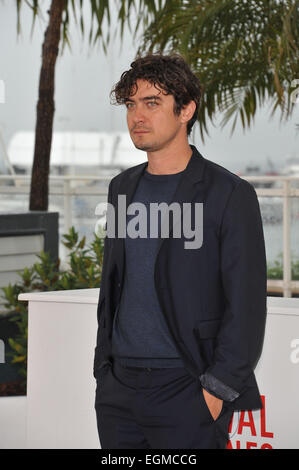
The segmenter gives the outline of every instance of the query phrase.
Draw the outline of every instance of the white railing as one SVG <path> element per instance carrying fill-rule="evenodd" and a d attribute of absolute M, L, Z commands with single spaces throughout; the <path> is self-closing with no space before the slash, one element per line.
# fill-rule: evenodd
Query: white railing
<path fill-rule="evenodd" d="M 299 176 L 248 176 L 245 179 L 251 182 L 261 182 L 266 183 L 272 182 L 276 184 L 278 183 L 282 183 L 282 188 L 257 188 L 256 192 L 259 197 L 281 197 L 283 202 L 282 211 L 283 235 L 282 234 L 283 257 L 283 280 L 268 280 L 268 289 L 272 290 L 282 290 L 284 297 L 291 297 L 292 292 L 299 292 L 299 281 L 292 281 L 291 276 L 291 253 L 290 249 L 291 245 L 291 206 L 290 197 L 299 197 L 299 187 L 291 187 L 291 184 L 295 182 L 299 183 Z M 299 233 L 298 235 L 298 243 L 299 241 Z"/>
<path fill-rule="evenodd" d="M 291 275 L 291 203 L 290 198 L 295 197 L 299 197 L 299 176 L 241 176 L 249 182 L 264 183 L 270 183 L 281 184 L 281 187 L 272 187 L 256 188 L 256 192 L 259 198 L 266 197 L 277 197 L 282 198 L 282 224 L 283 230 L 282 241 L 283 263 L 283 280 L 277 280 L 268 279 L 268 291 L 273 292 L 282 292 L 284 297 L 291 297 L 293 293 L 299 293 L 299 281 L 292 280 Z M 58 175 L 49 175 L 49 194 L 63 196 L 63 206 L 64 232 L 67 233 L 72 225 L 71 197 L 76 196 L 90 195 L 107 196 L 108 183 L 113 176 L 98 176 L 86 175 L 82 176 Z M 0 175 L 0 194 L 20 194 L 29 195 L 31 175 Z M 106 182 L 106 187 L 104 189 L 87 186 L 73 186 L 72 183 L 77 183 L 81 181 L 92 182 Z M 14 186 L 1 185 L 1 181 L 10 181 L 14 181 Z M 296 187 L 292 187 L 292 183 L 297 183 Z"/>

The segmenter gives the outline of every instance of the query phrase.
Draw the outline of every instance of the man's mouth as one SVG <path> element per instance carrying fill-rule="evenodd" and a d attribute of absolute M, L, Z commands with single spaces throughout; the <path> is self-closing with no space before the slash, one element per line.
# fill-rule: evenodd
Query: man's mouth
<path fill-rule="evenodd" d="M 149 132 L 148 130 L 142 129 L 133 129 L 133 134 L 139 134 L 137 135 L 141 134 L 145 134 Z"/>

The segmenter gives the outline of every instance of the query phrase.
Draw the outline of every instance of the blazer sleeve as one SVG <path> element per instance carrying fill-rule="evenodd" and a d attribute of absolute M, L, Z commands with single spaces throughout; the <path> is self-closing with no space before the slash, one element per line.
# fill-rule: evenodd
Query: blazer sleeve
<path fill-rule="evenodd" d="M 104 289 L 108 261 L 110 248 L 110 241 L 106 233 L 104 240 L 103 260 L 101 278 L 100 287 L 100 291 L 98 303 L 98 307 L 100 305 L 104 297 L 105 293 L 105 287 Z M 112 205 L 112 180 L 111 180 L 108 187 L 108 193 L 107 202 Z M 106 220 L 107 220 L 108 216 L 108 209 L 106 213 Z M 105 227 L 107 230 L 107 221 L 106 221 Z"/>
<path fill-rule="evenodd" d="M 224 386 L 224 395 L 231 401 L 243 393 L 246 389 L 247 378 L 252 374 L 261 353 L 263 341 L 267 309 L 267 270 L 264 237 L 260 209 L 256 193 L 252 185 L 245 180 L 241 180 L 233 190 L 227 203 L 223 215 L 220 232 L 221 266 L 221 277 L 225 300 L 225 308 L 221 325 L 217 337 L 215 352 L 213 362 L 205 372 L 205 376 L 212 379 L 218 388 Z"/>
<path fill-rule="evenodd" d="M 101 309 L 102 302 L 105 297 L 105 286 L 107 274 L 107 269 L 110 253 L 111 243 L 111 239 L 109 239 L 106 232 L 104 240 L 103 260 L 101 277 L 100 288 L 98 303 L 97 308 L 97 321 L 98 325 L 97 334 L 97 341 L 96 339 L 97 348 L 99 348 L 101 343 L 101 329 L 100 324 L 102 308 Z M 112 179 L 109 184 L 107 202 L 112 204 Z M 107 215 L 106 220 L 108 217 L 108 213 L 109 207 L 106 214 Z M 107 221 L 106 223 L 106 229 L 107 227 Z"/>

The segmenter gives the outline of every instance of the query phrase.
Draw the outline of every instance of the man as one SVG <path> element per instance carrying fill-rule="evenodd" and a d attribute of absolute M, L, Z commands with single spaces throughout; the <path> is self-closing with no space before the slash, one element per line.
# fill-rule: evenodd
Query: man
<path fill-rule="evenodd" d="M 253 371 L 261 351 L 266 317 L 266 265 L 264 239 L 259 205 L 255 191 L 249 183 L 202 156 L 195 147 L 189 145 L 188 136 L 198 115 L 201 92 L 200 83 L 183 59 L 177 55 L 164 56 L 157 54 L 137 59 L 123 75 L 112 92 L 116 102 L 126 106 L 128 128 L 134 145 L 147 153 L 147 161 L 124 171 L 111 180 L 108 192 L 108 212 L 102 277 L 98 307 L 98 331 L 94 365 L 94 374 L 97 384 L 95 404 L 99 436 L 102 448 L 185 448 L 226 448 L 229 424 L 233 410 L 261 408 L 262 404 Z M 162 218 L 153 219 L 150 209 L 160 204 L 183 209 L 171 217 L 171 210 Z M 202 241 L 193 246 L 186 231 L 177 237 L 177 227 L 188 227 L 188 222 L 196 229 L 191 233 Z M 123 235 L 123 227 L 116 226 L 125 209 L 127 232 Z M 141 206 L 146 209 L 135 225 L 132 217 Z"/>

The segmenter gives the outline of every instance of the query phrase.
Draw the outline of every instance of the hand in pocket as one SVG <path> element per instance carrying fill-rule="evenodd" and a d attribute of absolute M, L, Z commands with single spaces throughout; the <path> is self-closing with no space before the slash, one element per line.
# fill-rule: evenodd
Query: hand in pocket
<path fill-rule="evenodd" d="M 216 397 L 208 392 L 203 388 L 202 390 L 205 401 L 208 408 L 214 420 L 215 422 L 219 416 L 222 410 L 223 404 L 223 400 L 220 399 Z"/>

